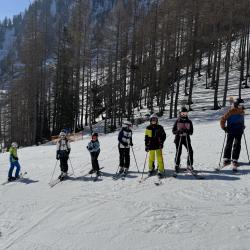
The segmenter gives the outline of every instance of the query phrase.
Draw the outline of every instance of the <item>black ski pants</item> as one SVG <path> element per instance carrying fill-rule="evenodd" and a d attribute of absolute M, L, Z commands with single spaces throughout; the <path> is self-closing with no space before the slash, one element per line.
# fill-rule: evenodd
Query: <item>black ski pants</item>
<path fill-rule="evenodd" d="M 91 157 L 92 169 L 98 172 L 99 170 L 99 165 L 98 158 L 100 151 L 98 152 L 91 152 Z"/>
<path fill-rule="evenodd" d="M 191 145 L 191 141 L 189 136 L 178 136 L 175 141 L 176 149 L 175 162 L 176 166 L 179 166 L 180 162 L 180 158 L 182 153 L 182 146 L 183 144 L 186 148 L 189 154 L 187 160 L 187 165 L 189 166 L 193 166 L 193 150 Z"/>
<path fill-rule="evenodd" d="M 121 167 L 125 167 L 125 168 L 129 169 L 130 163 L 130 148 L 119 148 L 120 162 L 119 166 Z"/>
<path fill-rule="evenodd" d="M 69 157 L 67 156 L 63 156 L 65 157 L 60 157 L 60 165 L 61 171 L 67 173 L 68 171 L 68 161 Z"/>
<path fill-rule="evenodd" d="M 224 152 L 224 159 L 227 160 L 233 160 L 238 161 L 241 149 L 241 142 L 242 134 L 235 135 L 233 134 L 228 133 L 227 136 L 227 140 Z"/>

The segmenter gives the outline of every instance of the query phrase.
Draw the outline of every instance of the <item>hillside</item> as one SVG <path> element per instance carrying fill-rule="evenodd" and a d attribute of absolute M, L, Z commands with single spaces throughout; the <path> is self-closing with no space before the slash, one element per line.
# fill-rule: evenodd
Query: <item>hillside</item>
<path fill-rule="evenodd" d="M 163 181 L 163 185 L 154 186 L 154 177 L 142 183 L 138 182 L 142 174 L 137 173 L 135 164 L 131 153 L 131 172 L 125 180 L 113 180 L 112 175 L 116 170 L 118 162 L 117 133 L 100 136 L 101 149 L 100 164 L 103 168 L 103 176 L 99 182 L 93 182 L 90 176 L 82 177 L 90 168 L 90 159 L 86 146 L 89 139 L 87 135 L 81 140 L 72 143 L 71 161 L 75 172 L 74 176 L 50 189 L 48 184 L 55 164 L 55 145 L 23 148 L 19 150 L 19 156 L 23 171 L 28 171 L 27 177 L 18 183 L 11 183 L 0 187 L 1 198 L 0 209 L 1 249 L 21 249 L 54 250 L 73 249 L 77 250 L 112 249 L 126 250 L 139 249 L 157 250 L 162 249 L 227 249 L 237 250 L 248 249 L 250 241 L 249 230 L 250 189 L 249 191 L 250 171 L 244 141 L 242 140 L 241 166 L 239 172 L 235 175 L 229 167 L 218 173 L 213 170 L 218 165 L 224 134 L 219 127 L 218 120 L 223 111 L 206 111 L 202 116 L 197 112 L 191 112 L 190 117 L 194 122 L 194 133 L 192 140 L 194 151 L 195 167 L 206 179 L 198 181 L 188 174 L 182 174 L 176 179 L 170 177 L 173 170 L 175 150 L 171 130 L 174 121 L 164 118 L 159 121 L 165 128 L 167 135 L 164 152 L 165 165 L 167 176 Z M 144 147 L 144 124 L 134 129 L 134 149 L 141 172 L 145 156 Z M 0 182 L 4 182 L 7 175 L 8 165 L 8 152 L 1 156 Z M 246 115 L 246 138 L 249 143 L 250 117 Z M 184 150 L 181 164 L 185 165 L 186 155 Z M 58 167 L 55 176 L 59 174 Z"/>

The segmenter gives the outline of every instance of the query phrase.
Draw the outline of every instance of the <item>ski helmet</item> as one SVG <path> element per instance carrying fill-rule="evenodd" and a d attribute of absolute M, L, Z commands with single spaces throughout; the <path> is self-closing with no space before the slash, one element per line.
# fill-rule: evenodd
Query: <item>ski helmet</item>
<path fill-rule="evenodd" d="M 184 106 L 182 107 L 181 108 L 179 112 L 181 113 L 184 112 L 188 112 L 187 108 Z"/>
<path fill-rule="evenodd" d="M 157 122 L 158 122 L 158 117 L 155 113 L 151 115 L 150 118 L 150 122 L 154 121 L 153 120 Z"/>
<path fill-rule="evenodd" d="M 123 123 L 123 127 L 131 127 L 132 125 L 133 124 L 129 121 L 124 121 Z"/>
<path fill-rule="evenodd" d="M 18 146 L 17 142 L 12 142 L 11 146 L 14 148 L 17 148 Z"/>
<path fill-rule="evenodd" d="M 98 133 L 96 132 L 94 133 L 92 133 L 92 137 L 98 137 Z"/>
<path fill-rule="evenodd" d="M 66 133 L 62 131 L 63 132 L 60 132 L 59 136 L 62 137 L 66 137 Z"/>
<path fill-rule="evenodd" d="M 236 107 L 240 106 L 238 105 L 244 103 L 244 100 L 240 98 L 239 98 L 235 101 L 234 106 Z"/>

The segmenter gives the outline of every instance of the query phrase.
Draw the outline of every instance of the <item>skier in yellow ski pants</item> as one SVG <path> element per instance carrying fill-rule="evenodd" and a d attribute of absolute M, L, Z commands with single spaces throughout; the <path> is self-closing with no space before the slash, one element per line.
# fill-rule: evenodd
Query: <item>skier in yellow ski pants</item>
<path fill-rule="evenodd" d="M 162 152 L 164 142 L 166 138 L 166 135 L 164 129 L 161 125 L 158 124 L 158 119 L 157 115 L 153 114 L 150 118 L 150 125 L 146 127 L 145 136 L 145 150 L 150 153 L 149 154 L 149 173 L 148 171 L 149 176 L 153 174 L 155 157 L 156 156 L 158 164 L 158 177 L 162 177 L 164 173 L 164 166 Z"/>

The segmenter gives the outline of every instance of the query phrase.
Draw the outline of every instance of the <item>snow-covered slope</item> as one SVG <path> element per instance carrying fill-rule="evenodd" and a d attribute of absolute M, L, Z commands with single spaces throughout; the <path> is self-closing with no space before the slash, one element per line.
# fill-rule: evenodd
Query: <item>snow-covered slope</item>
<path fill-rule="evenodd" d="M 83 139 L 72 143 L 71 161 L 76 175 L 50 189 L 48 185 L 55 163 L 56 150 L 55 145 L 24 148 L 19 150 L 19 156 L 23 171 L 28 171 L 27 177 L 22 182 L 9 184 L 0 186 L 0 229 L 1 233 L 0 242 L 0 249 L 24 250 L 29 249 L 46 250 L 77 249 L 100 249 L 104 250 L 117 249 L 146 249 L 150 250 L 169 249 L 230 249 L 235 250 L 249 249 L 250 239 L 250 171 L 244 141 L 242 139 L 242 151 L 240 160 L 243 164 L 237 174 L 233 174 L 231 170 L 227 168 L 219 173 L 213 172 L 219 160 L 224 134 L 220 129 L 217 117 L 221 116 L 221 110 L 207 113 L 191 112 L 190 116 L 194 121 L 194 133 L 192 140 L 194 151 L 195 167 L 205 176 L 205 180 L 196 180 L 192 176 L 184 174 L 177 179 L 170 177 L 173 170 L 175 149 L 171 132 L 171 128 L 174 121 L 163 117 L 160 122 L 166 130 L 167 136 L 164 151 L 165 166 L 167 170 L 167 178 L 163 180 L 163 185 L 155 186 L 153 177 L 142 183 L 138 182 L 140 178 L 131 153 L 131 172 L 125 180 L 113 181 L 112 176 L 118 165 L 117 133 L 100 136 L 101 150 L 100 161 L 104 174 L 101 181 L 93 182 L 89 176 L 82 177 L 90 168 L 90 158 L 86 148 L 88 136 Z M 134 149 L 141 172 L 145 157 L 144 144 L 144 125 L 134 129 Z M 0 182 L 5 182 L 8 169 L 8 152 L 0 156 Z M 246 115 L 246 139 L 250 142 L 250 117 Z M 184 150 L 182 162 L 185 166 L 186 154 Z M 57 167 L 55 177 L 60 173 Z"/>

